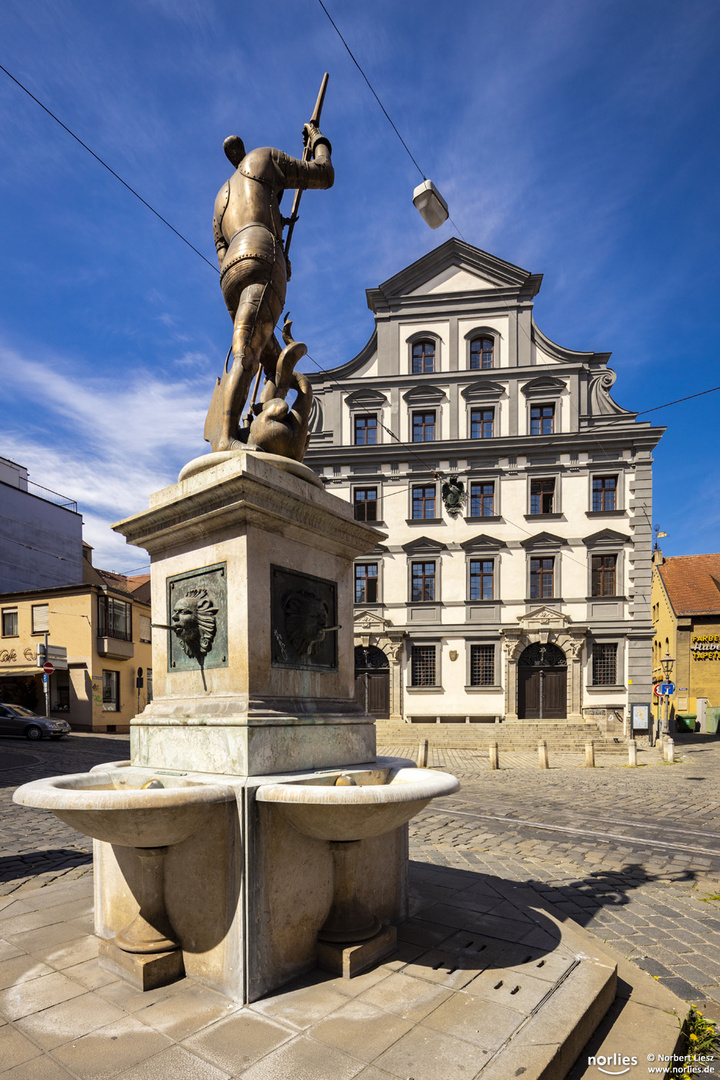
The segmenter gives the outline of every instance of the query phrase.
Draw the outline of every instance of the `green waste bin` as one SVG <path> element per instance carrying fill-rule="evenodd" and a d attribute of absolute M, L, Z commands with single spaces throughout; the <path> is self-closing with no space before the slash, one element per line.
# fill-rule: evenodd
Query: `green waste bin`
<path fill-rule="evenodd" d="M 720 718 L 720 707 L 707 707 L 706 712 L 706 728 L 708 733 L 718 733 Z"/>
<path fill-rule="evenodd" d="M 696 714 L 681 713 L 677 713 L 675 718 L 677 730 L 679 732 L 694 732 L 695 728 Z"/>

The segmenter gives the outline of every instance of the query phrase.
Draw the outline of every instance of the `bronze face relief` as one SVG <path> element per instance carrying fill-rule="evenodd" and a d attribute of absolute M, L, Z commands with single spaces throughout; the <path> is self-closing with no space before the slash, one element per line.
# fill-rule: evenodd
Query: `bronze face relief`
<path fill-rule="evenodd" d="M 206 420 L 204 435 L 214 451 L 252 448 L 302 461 L 306 446 L 312 397 L 308 380 L 293 369 L 307 347 L 291 339 L 288 323 L 283 333 L 286 348 L 282 350 L 273 331 L 284 308 L 289 269 L 288 250 L 300 192 L 308 188 L 328 189 L 334 182 L 330 143 L 317 128 L 327 79 L 326 75 L 313 116 L 303 129 L 305 149 L 302 159 L 293 158 L 277 149 L 265 147 L 246 152 L 241 139 L 235 135 L 225 140 L 224 149 L 235 170 L 216 197 L 213 226 L 223 296 L 233 323 L 232 346 L 221 378 L 217 382 Z M 298 192 L 291 218 L 283 218 L 279 209 L 283 192 L 290 187 Z M 255 379 L 246 425 L 242 425 L 242 413 Z M 266 381 L 259 403 L 257 399 L 260 368 Z M 291 410 L 284 399 L 289 390 L 298 395 Z M 283 245 L 283 226 L 289 225 L 288 237 Z"/>
<path fill-rule="evenodd" d="M 173 609 L 171 623 L 174 632 L 186 654 L 200 661 L 210 650 L 216 633 L 216 616 L 218 610 L 204 588 L 194 588 L 176 600 Z"/>
<path fill-rule="evenodd" d="M 274 565 L 271 569 L 271 614 L 272 666 L 296 668 L 337 669 L 337 588 L 334 582 L 289 570 Z"/>
<path fill-rule="evenodd" d="M 167 578 L 167 599 L 168 621 L 165 625 L 168 631 L 168 666 L 170 671 L 228 666 L 226 566 L 222 563 Z"/>

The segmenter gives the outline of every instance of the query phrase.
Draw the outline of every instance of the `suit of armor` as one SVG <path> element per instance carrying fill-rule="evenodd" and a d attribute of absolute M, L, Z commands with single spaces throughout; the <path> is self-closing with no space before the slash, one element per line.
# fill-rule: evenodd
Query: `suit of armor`
<path fill-rule="evenodd" d="M 221 275 L 221 286 L 226 305 L 233 320 L 232 366 L 223 379 L 222 418 L 219 431 L 214 431 L 209 414 L 206 435 L 214 451 L 239 447 L 238 432 L 242 411 L 260 362 L 271 377 L 280 350 L 273 332 L 284 306 L 289 273 L 282 242 L 283 221 L 278 204 L 285 189 L 330 188 L 334 180 L 330 145 L 315 126 L 306 125 L 306 135 L 313 160 L 295 159 L 274 148 L 258 148 L 246 154 L 239 140 L 226 140 L 226 152 L 237 168 L 216 197 L 213 227 Z"/>

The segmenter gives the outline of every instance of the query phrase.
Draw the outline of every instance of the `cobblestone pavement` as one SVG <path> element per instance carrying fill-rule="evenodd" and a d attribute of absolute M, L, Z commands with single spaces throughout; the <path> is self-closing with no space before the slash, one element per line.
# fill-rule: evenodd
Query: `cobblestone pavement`
<path fill-rule="evenodd" d="M 567 915 L 613 946 L 683 998 L 713 1010 L 720 1001 L 720 741 L 696 741 L 678 746 L 679 763 L 665 766 L 654 749 L 641 752 L 639 769 L 629 769 L 620 755 L 599 756 L 596 770 L 585 769 L 582 754 L 554 755 L 548 771 L 539 770 L 535 753 L 505 753 L 499 771 L 490 771 L 484 752 L 465 750 L 433 750 L 429 764 L 456 773 L 464 785 L 457 795 L 430 806 L 411 824 L 411 857 L 419 862 L 481 872 L 528 884 Z M 63 876 L 74 878 L 91 873 L 91 842 L 46 812 L 15 807 L 10 801 L 14 787 L 31 779 L 66 772 L 86 771 L 96 764 L 130 757 L 127 737 L 71 735 L 60 742 L 24 743 L 19 740 L 0 739 L 0 896 L 35 888 Z M 382 753 L 407 757 L 408 748 L 383 748 Z"/>
<path fill-rule="evenodd" d="M 685 999 L 706 1007 L 715 1017 L 720 999 L 720 740 L 696 741 L 677 745 L 677 764 L 664 764 L 658 751 L 647 749 L 639 755 L 640 768 L 630 769 L 620 755 L 599 756 L 596 770 L 584 768 L 584 755 L 555 755 L 548 771 L 538 769 L 536 753 L 505 754 L 499 771 L 490 771 L 485 752 L 434 749 L 428 764 L 454 772 L 462 780 L 462 792 L 428 807 L 411 825 L 411 858 L 491 873 L 529 884 L 549 901 Z M 408 756 L 408 748 L 383 748 L 383 753 Z"/>
<path fill-rule="evenodd" d="M 9 738 L 0 739 L 0 897 L 25 886 L 46 884 L 62 876 L 77 877 L 92 871 L 92 840 L 70 828 L 49 812 L 18 807 L 11 802 L 13 790 L 21 784 L 32 780 L 64 773 L 84 772 L 103 762 L 129 759 L 129 741 L 128 736 L 70 735 L 57 742 L 44 740 L 36 744 Z"/>

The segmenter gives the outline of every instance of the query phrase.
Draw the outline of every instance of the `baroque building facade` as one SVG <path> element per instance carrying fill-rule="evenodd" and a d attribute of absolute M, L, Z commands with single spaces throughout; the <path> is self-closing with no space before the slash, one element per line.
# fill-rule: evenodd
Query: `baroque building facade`
<path fill-rule="evenodd" d="M 357 692 L 375 715 L 412 722 L 466 722 L 536 720 L 593 721 L 616 733 L 631 704 L 650 701 L 653 628 L 651 618 L 651 454 L 663 432 L 615 403 L 609 393 L 616 375 L 607 365 L 609 353 L 576 352 L 551 342 L 536 326 L 532 308 L 543 278 L 453 238 L 366 294 L 376 329 L 355 359 L 312 378 L 315 397 L 310 448 L 305 459 L 332 492 L 352 503 L 358 518 L 375 524 L 388 538 L 355 563 L 355 629 Z"/>

